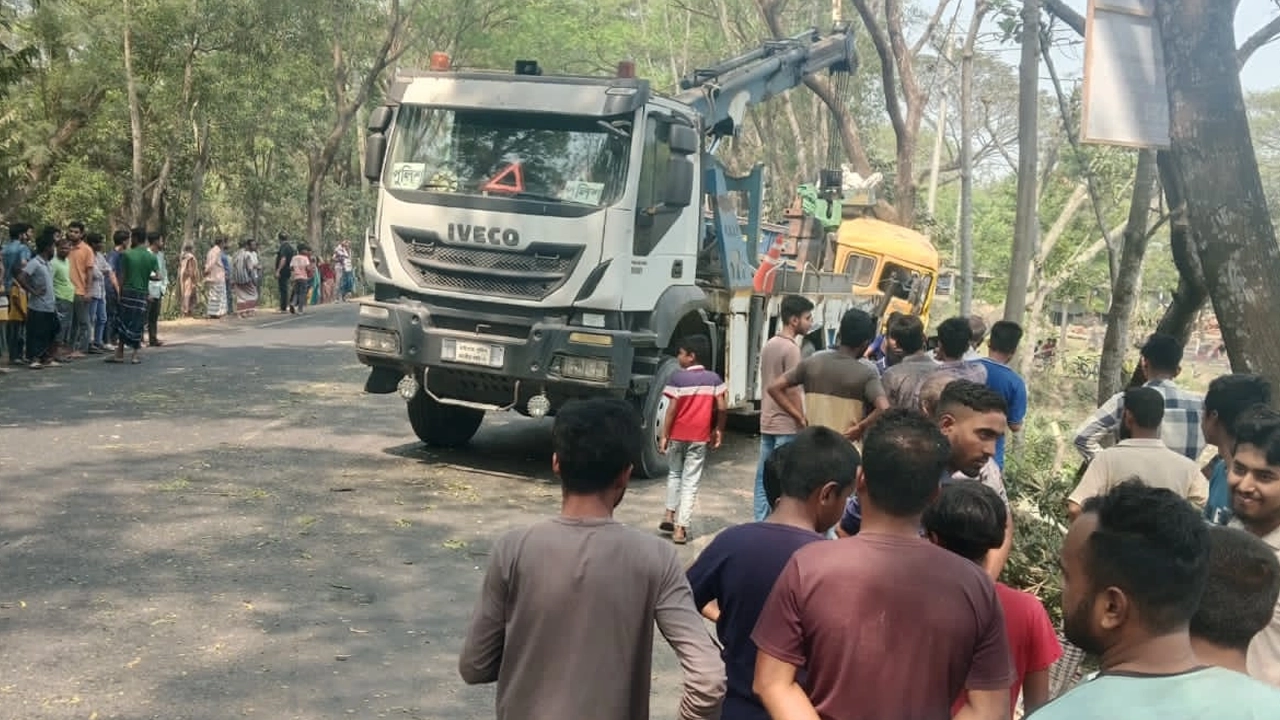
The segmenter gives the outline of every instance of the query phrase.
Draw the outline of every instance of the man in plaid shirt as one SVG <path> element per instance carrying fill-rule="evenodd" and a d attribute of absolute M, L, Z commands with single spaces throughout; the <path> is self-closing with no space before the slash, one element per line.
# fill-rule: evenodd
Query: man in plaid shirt
<path fill-rule="evenodd" d="M 1141 364 L 1144 374 L 1149 379 L 1145 386 L 1157 390 L 1164 398 L 1165 412 L 1161 430 L 1161 440 L 1171 449 L 1193 460 L 1198 460 L 1206 445 L 1201 428 L 1201 417 L 1203 410 L 1203 396 L 1180 388 L 1172 381 L 1180 372 L 1184 348 L 1174 336 L 1156 333 L 1150 336 L 1141 349 Z M 1116 436 L 1121 427 L 1123 391 L 1111 397 L 1077 430 L 1074 444 L 1088 462 L 1103 449 L 1100 440 L 1107 435 Z"/>

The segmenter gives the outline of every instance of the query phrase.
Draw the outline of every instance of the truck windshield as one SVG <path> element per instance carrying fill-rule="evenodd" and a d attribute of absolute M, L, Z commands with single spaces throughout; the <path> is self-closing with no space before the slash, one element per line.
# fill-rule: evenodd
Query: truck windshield
<path fill-rule="evenodd" d="M 630 118 L 583 118 L 500 111 L 460 111 L 407 104 L 398 110 L 386 181 L 390 188 L 452 194 L 487 195 L 601 206 L 615 202 L 623 192 L 630 150 Z"/>

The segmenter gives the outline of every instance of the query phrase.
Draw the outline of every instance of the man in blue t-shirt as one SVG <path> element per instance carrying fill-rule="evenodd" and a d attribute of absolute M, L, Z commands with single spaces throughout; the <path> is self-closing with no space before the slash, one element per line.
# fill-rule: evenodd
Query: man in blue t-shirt
<path fill-rule="evenodd" d="M 836 524 L 853 489 L 860 462 L 859 454 L 850 442 L 831 429 L 815 425 L 800 432 L 792 442 L 776 448 L 765 466 L 765 485 L 768 495 L 779 494 L 771 514 L 764 521 L 735 526 L 722 531 L 707 547 L 687 572 L 694 599 L 704 616 L 715 622 L 726 668 L 728 687 L 721 715 L 736 720 L 768 720 L 769 715 L 752 689 L 757 651 L 751 636 L 769 593 L 794 552 L 804 545 L 825 539 L 823 534 Z"/>
<path fill-rule="evenodd" d="M 1217 456 L 1206 469 L 1209 480 L 1209 495 L 1205 507 L 1205 517 L 1222 525 L 1226 521 L 1217 517 L 1224 511 L 1231 508 L 1231 495 L 1227 480 L 1227 472 L 1236 441 L 1234 427 L 1238 418 L 1247 410 L 1257 405 L 1270 405 L 1272 395 L 1270 383 L 1263 377 L 1251 374 L 1236 373 L 1221 376 L 1212 381 L 1205 396 L 1201 418 L 1201 426 L 1206 442 L 1217 447 Z"/>
<path fill-rule="evenodd" d="M 1018 348 L 1023 335 L 1023 329 L 1015 322 L 1001 320 L 992 325 L 988 342 L 989 356 L 978 360 L 986 370 L 985 384 L 1004 398 L 1007 405 L 1007 420 L 1010 432 L 1020 432 L 1027 408 L 1027 392 L 1024 380 L 1009 365 Z M 994 460 L 1003 472 L 1004 466 L 1005 437 L 1001 436 L 997 441 Z"/>

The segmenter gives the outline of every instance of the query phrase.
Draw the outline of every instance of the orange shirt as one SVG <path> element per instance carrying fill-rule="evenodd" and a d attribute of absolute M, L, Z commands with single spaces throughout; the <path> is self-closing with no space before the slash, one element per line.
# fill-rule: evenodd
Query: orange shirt
<path fill-rule="evenodd" d="M 77 296 L 88 296 L 92 282 L 92 272 L 95 262 L 95 256 L 94 252 L 87 242 L 82 242 L 78 245 L 73 247 L 68 254 L 69 274 Z"/>

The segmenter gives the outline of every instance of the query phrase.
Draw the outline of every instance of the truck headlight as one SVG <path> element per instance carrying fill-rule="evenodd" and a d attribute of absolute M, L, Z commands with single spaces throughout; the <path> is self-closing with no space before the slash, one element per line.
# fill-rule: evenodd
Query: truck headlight
<path fill-rule="evenodd" d="M 400 340 L 397 332 L 361 326 L 357 328 L 356 339 L 357 347 L 362 350 L 394 355 L 400 353 Z"/>
<path fill-rule="evenodd" d="M 610 380 L 612 373 L 612 367 L 610 362 L 604 359 L 559 355 L 552 359 L 551 371 L 564 377 L 597 382 L 606 382 Z"/>
<path fill-rule="evenodd" d="M 377 320 L 385 320 L 389 318 L 390 312 L 388 308 L 373 305 L 361 304 L 359 311 L 359 317 Z"/>

